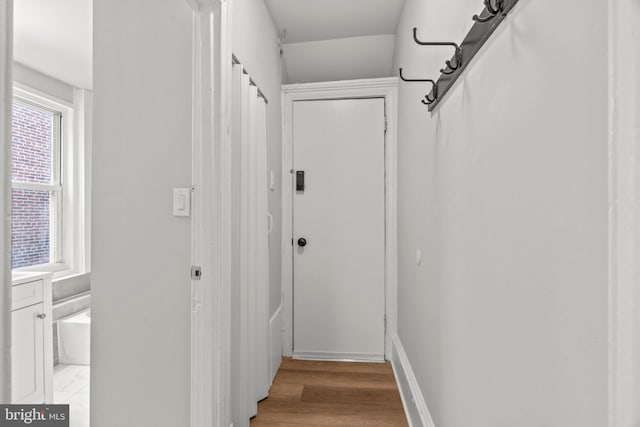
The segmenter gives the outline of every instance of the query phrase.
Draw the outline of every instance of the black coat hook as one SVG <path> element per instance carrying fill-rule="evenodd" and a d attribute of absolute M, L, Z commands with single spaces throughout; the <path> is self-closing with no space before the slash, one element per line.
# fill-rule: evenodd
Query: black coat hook
<path fill-rule="evenodd" d="M 434 80 L 430 79 L 424 79 L 408 78 L 404 77 L 403 72 L 403 68 L 399 68 L 399 73 L 401 80 L 408 82 L 428 82 L 434 84 L 435 84 Z"/>
<path fill-rule="evenodd" d="M 421 100 L 422 103 L 426 105 L 429 105 L 433 103 L 438 99 L 437 94 L 437 83 L 436 83 L 433 88 L 433 91 L 434 95 L 432 99 L 431 97 L 430 99 L 429 94 L 425 95 L 425 99 Z"/>
<path fill-rule="evenodd" d="M 421 100 L 422 104 L 429 105 L 437 100 L 437 82 L 431 79 L 422 79 L 408 78 L 404 77 L 403 72 L 403 68 L 399 68 L 399 73 L 401 80 L 408 82 L 427 82 L 432 84 L 432 91 L 434 95 L 433 99 L 429 97 L 429 94 L 425 95 L 425 100 Z"/>
<path fill-rule="evenodd" d="M 455 64 L 452 64 L 450 60 L 445 61 L 448 68 L 452 71 L 454 71 L 462 66 L 462 49 L 457 43 L 451 42 L 425 42 L 418 39 L 417 34 L 417 29 L 415 26 L 413 29 L 413 37 L 415 42 L 420 45 L 429 46 L 451 46 L 455 48 L 455 52 L 454 56 L 455 60 Z"/>
<path fill-rule="evenodd" d="M 479 15 L 475 15 L 471 18 L 476 22 L 485 23 L 490 21 L 500 14 L 504 12 L 504 0 L 496 0 L 496 6 L 494 7 L 491 0 L 484 0 L 484 4 L 487 11 L 489 15 L 483 18 Z"/>
<path fill-rule="evenodd" d="M 446 60 L 445 63 L 448 69 L 452 71 L 452 72 L 460 68 L 462 60 L 460 59 L 456 59 L 456 63 L 455 66 L 452 64 L 450 60 Z"/>
<path fill-rule="evenodd" d="M 426 94 L 424 98 L 421 102 L 426 105 L 428 105 L 432 104 L 438 100 L 438 82 L 434 82 L 432 89 L 433 97 L 429 97 L 429 94 Z"/>

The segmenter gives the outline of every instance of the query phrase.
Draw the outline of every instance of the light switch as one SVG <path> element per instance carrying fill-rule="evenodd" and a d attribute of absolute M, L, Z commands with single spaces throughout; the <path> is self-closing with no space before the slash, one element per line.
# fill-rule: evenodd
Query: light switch
<path fill-rule="evenodd" d="M 190 216 L 191 194 L 191 188 L 173 188 L 173 216 Z"/>

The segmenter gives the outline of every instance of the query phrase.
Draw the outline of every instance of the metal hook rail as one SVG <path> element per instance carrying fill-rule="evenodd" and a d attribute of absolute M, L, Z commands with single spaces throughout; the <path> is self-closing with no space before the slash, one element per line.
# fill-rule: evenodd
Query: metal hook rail
<path fill-rule="evenodd" d="M 483 0 L 484 8 L 481 13 L 473 16 L 473 25 L 460 45 L 453 42 L 428 42 L 418 39 L 417 28 L 413 27 L 413 39 L 420 46 L 452 46 L 455 50 L 453 57 L 445 62 L 445 67 L 440 69 L 441 76 L 435 82 L 430 79 L 408 79 L 404 77 L 400 67 L 400 76 L 402 80 L 407 82 L 420 81 L 432 82 L 432 89 L 421 102 L 428 106 L 428 110 L 432 111 L 438 105 L 455 82 L 496 29 L 519 0 Z"/>

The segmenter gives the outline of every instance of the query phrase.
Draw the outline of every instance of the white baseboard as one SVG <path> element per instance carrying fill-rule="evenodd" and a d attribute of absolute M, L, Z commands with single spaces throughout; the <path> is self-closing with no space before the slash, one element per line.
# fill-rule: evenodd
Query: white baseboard
<path fill-rule="evenodd" d="M 280 305 L 271 318 L 269 322 L 269 342 L 270 364 L 270 383 L 272 383 L 282 360 L 283 346 L 283 327 L 282 310 L 283 306 L 281 303 Z"/>
<path fill-rule="evenodd" d="M 394 373 L 400 391 L 401 397 L 405 411 L 410 427 L 436 427 L 431 416 L 408 359 L 408 358 L 397 334 L 392 337 L 392 345 L 393 347 L 391 360 Z"/>
<path fill-rule="evenodd" d="M 309 360 L 318 360 L 325 361 L 323 360 L 338 361 L 355 361 L 378 362 L 384 362 L 384 354 L 366 353 L 353 353 L 331 352 L 298 351 L 294 351 L 292 356 L 294 359 Z"/>

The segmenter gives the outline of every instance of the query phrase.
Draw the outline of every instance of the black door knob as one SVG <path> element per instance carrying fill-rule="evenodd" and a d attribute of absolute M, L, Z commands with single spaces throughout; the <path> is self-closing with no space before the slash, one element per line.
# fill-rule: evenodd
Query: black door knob
<path fill-rule="evenodd" d="M 307 243 L 306 239 L 304 238 L 299 238 L 297 242 L 299 247 L 305 247 Z"/>

